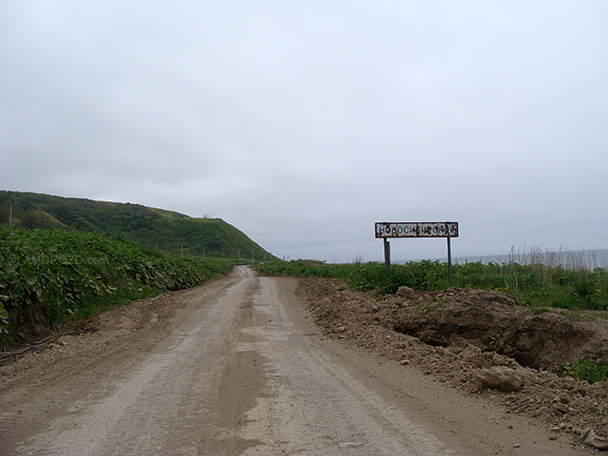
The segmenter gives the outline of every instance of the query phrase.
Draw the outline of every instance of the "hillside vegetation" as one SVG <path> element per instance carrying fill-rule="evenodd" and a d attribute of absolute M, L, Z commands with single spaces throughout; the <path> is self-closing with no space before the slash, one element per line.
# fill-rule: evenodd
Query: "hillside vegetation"
<path fill-rule="evenodd" d="M 229 272 L 236 261 L 214 258 L 202 259 L 169 255 L 117 236 L 111 237 L 101 233 L 83 233 L 75 231 L 49 230 L 24 230 L 0 226 L 0 342 L 9 343 L 42 335 L 56 324 L 75 319 L 96 315 L 114 305 L 155 295 L 163 291 L 181 289 L 198 285 L 209 279 Z"/>
<path fill-rule="evenodd" d="M 258 260 L 271 259 L 271 255 L 235 227 L 218 218 L 193 218 L 180 213 L 133 204 L 105 202 L 76 198 L 66 198 L 41 194 L 4 191 L 0 191 L 0 224 L 8 226 L 12 207 L 12 226 L 24 229 L 58 229 L 68 231 L 101 232 L 107 235 L 117 235 L 155 249 L 188 256 L 236 258 L 246 258 Z"/>

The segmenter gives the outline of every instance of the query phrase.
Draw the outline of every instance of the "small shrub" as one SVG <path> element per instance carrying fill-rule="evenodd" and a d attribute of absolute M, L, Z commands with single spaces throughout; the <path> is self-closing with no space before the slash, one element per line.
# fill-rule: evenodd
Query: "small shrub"
<path fill-rule="evenodd" d="M 608 359 L 605 358 L 596 360 L 589 359 L 583 360 L 565 365 L 560 368 L 558 372 L 559 376 L 568 376 L 591 383 L 593 383 L 601 381 L 608 377 Z"/>

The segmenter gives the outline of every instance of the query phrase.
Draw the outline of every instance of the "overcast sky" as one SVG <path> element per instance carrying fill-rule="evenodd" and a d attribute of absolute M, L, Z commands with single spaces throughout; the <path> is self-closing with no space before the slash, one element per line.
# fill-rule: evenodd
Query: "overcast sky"
<path fill-rule="evenodd" d="M 608 3 L 604 1 L 369 1 L 261 0 L 223 1 L 1 0 L 0 5 L 0 189 L 141 204 L 173 210 L 197 217 L 208 215 L 225 219 L 275 255 L 338 261 L 383 260 L 382 241 L 374 238 L 375 221 L 459 221 L 460 237 L 452 241 L 453 255 L 501 254 L 531 246 L 547 249 L 608 248 Z M 390 241 L 394 259 L 436 258 L 446 255 L 445 239 L 402 239 Z"/>

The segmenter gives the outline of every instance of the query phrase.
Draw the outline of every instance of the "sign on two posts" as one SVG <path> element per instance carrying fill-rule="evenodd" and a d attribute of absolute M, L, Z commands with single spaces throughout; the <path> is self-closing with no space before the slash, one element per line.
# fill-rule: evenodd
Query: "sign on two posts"
<path fill-rule="evenodd" d="M 375 225 L 375 237 L 384 239 L 384 244 L 385 266 L 387 274 L 390 272 L 390 244 L 387 238 L 439 238 L 443 237 L 447 238 L 448 268 L 448 275 L 451 280 L 452 275 L 451 268 L 451 248 L 450 239 L 459 235 L 458 228 L 458 222 L 377 222 Z"/>

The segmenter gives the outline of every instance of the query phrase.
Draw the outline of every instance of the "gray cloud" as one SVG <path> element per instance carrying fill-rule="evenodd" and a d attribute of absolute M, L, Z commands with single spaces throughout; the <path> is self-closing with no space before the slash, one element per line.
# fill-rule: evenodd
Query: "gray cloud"
<path fill-rule="evenodd" d="M 467 255 L 505 252 L 522 244 L 577 248 L 605 248 L 607 144 L 608 96 L 608 30 L 605 26 L 608 8 L 603 1 L 482 4 L 475 2 L 441 2 L 430 5 L 407 2 L 183 2 L 55 2 L 7 0 L 0 7 L 0 124 L 1 188 L 137 203 L 177 210 L 194 216 L 215 215 L 233 223 L 274 254 L 344 261 L 382 258 L 381 244 L 372 237 L 375 220 L 459 220 L 462 236 L 453 242 L 455 253 Z M 394 241 L 393 252 L 404 258 L 444 256 L 444 240 Z"/>

